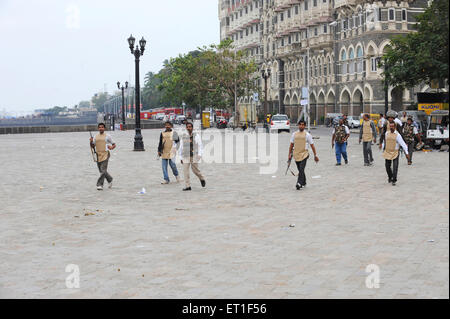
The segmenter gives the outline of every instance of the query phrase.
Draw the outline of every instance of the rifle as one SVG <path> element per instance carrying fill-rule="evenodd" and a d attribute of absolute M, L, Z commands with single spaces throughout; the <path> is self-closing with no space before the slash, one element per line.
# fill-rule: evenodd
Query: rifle
<path fill-rule="evenodd" d="M 94 162 L 98 162 L 98 154 L 97 154 L 95 146 L 92 146 L 94 145 L 90 143 L 90 146 L 91 152 Z M 92 137 L 93 139 L 93 136 L 91 132 L 92 131 L 89 131 L 91 139 Z"/>
<path fill-rule="evenodd" d="M 291 159 L 289 160 L 288 160 L 287 164 L 287 168 L 285 174 L 286 176 L 287 174 L 287 172 L 290 171 L 293 176 L 297 176 L 292 171 L 290 168 L 291 163 L 292 159 Z"/>

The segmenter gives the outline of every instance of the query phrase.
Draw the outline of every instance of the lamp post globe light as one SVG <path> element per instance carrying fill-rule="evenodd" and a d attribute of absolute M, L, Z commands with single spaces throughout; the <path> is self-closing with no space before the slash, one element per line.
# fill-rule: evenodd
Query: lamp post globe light
<path fill-rule="evenodd" d="M 125 114 L 126 110 L 125 109 L 125 101 L 124 90 L 127 89 L 128 89 L 128 81 L 126 81 L 125 84 L 125 86 L 121 85 L 121 83 L 119 82 L 117 82 L 117 86 L 120 91 L 121 89 L 122 95 L 122 130 L 126 130 L 125 129 L 126 122 L 125 117 L 126 119 Z"/>
<path fill-rule="evenodd" d="M 132 54 L 135 58 L 135 102 L 136 106 L 135 121 L 136 125 L 135 132 L 134 151 L 145 151 L 144 147 L 143 138 L 141 133 L 140 120 L 140 105 L 141 107 L 140 98 L 140 84 L 139 67 L 140 57 L 144 54 L 146 42 L 147 41 L 143 38 L 139 41 L 139 45 L 134 46 L 136 39 L 131 35 L 128 39 L 129 48 Z"/>

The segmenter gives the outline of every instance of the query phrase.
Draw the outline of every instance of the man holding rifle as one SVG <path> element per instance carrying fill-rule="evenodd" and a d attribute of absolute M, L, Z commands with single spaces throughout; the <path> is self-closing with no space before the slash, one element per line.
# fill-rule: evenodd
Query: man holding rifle
<path fill-rule="evenodd" d="M 92 149 L 94 149 L 97 155 L 97 164 L 100 174 L 100 176 L 97 182 L 97 190 L 101 191 L 103 188 L 105 177 L 108 183 L 108 187 L 111 188 L 113 179 L 107 171 L 109 158 L 110 158 L 110 151 L 115 149 L 116 145 L 112 139 L 111 136 L 105 133 L 105 124 L 101 122 L 98 126 L 99 135 L 98 133 L 94 138 L 92 136 L 90 139 L 90 145 Z"/>
<path fill-rule="evenodd" d="M 316 163 L 319 161 L 311 134 L 305 131 L 306 122 L 302 120 L 298 122 L 298 126 L 299 130 L 292 135 L 291 139 L 291 143 L 289 149 L 288 164 L 291 160 L 293 156 L 299 172 L 298 180 L 296 186 L 297 190 L 299 190 L 306 186 L 306 179 L 305 172 L 306 163 L 309 157 L 308 144 L 309 144 L 314 154 L 314 159 Z"/>

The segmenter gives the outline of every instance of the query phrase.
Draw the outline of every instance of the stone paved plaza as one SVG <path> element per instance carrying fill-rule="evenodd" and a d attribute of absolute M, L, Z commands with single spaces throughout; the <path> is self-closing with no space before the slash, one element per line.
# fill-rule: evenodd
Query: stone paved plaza
<path fill-rule="evenodd" d="M 381 152 L 374 147 L 375 166 L 363 167 L 362 150 L 354 133 L 349 141 L 350 165 L 336 168 L 330 141 L 330 128 L 313 129 L 320 163 L 307 162 L 308 187 L 300 192 L 295 190 L 295 177 L 285 174 L 289 134 L 279 134 L 278 172 L 266 175 L 259 174 L 259 164 L 202 164 L 201 168 L 207 179 L 207 187 L 202 189 L 198 180 L 193 178 L 193 192 L 181 193 L 182 184 L 162 185 L 161 161 L 156 158 L 159 130 L 143 130 L 146 153 L 132 152 L 134 132 L 111 132 L 118 145 L 112 156 L 109 171 L 115 179 L 113 189 L 98 192 L 95 186 L 98 172 L 89 150 L 87 133 L 34 134 L 0 136 L 0 218 L 0 298 L 449 298 L 449 153 L 415 153 L 413 166 L 407 166 L 405 157 L 400 162 L 398 185 L 394 187 L 388 184 Z M 78 265 L 80 273 L 80 289 L 66 288 L 66 266 L 70 264 Z M 368 264 L 379 267 L 380 288 L 369 289 L 366 285 Z M 146 194 L 137 194 L 146 187 Z"/>

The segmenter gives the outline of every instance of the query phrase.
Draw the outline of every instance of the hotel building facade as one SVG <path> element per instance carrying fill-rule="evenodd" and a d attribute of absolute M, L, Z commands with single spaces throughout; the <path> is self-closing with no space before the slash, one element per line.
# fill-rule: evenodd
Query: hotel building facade
<path fill-rule="evenodd" d="M 221 39 L 232 39 L 237 50 L 246 50 L 249 57 L 255 60 L 261 71 L 269 69 L 271 75 L 268 80 L 268 103 L 270 112 L 287 114 L 293 120 L 297 120 L 304 107 L 302 101 L 308 100 L 304 88 L 309 88 L 309 97 L 311 120 L 319 124 L 323 123 L 326 113 L 343 113 L 358 116 L 362 113 L 384 113 L 385 105 L 385 91 L 377 61 L 383 54 L 392 37 L 411 32 L 415 23 L 415 16 L 424 11 L 428 4 L 426 0 L 380 1 L 360 0 L 219 0 L 219 12 Z M 415 91 L 411 90 L 388 87 L 389 108 L 398 111 L 404 110 L 415 103 Z M 242 98 L 239 103 L 250 103 L 249 98 Z M 264 80 L 259 79 L 262 91 L 264 90 Z M 424 91 L 430 88 L 422 87 L 414 90 Z"/>

